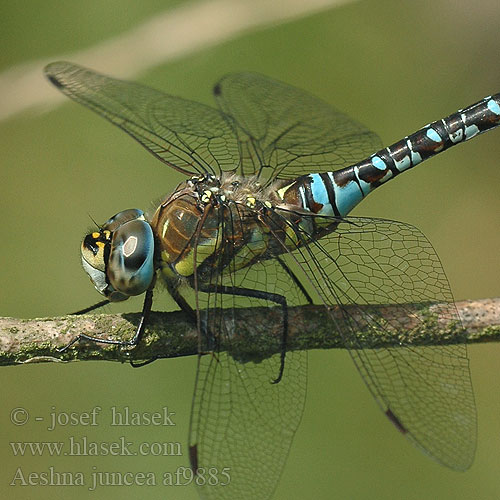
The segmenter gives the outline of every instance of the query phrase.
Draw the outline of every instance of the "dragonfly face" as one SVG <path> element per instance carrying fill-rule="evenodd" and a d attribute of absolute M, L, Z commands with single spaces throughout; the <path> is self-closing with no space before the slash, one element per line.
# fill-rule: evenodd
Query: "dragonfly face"
<path fill-rule="evenodd" d="M 274 491 L 302 415 L 306 395 L 307 352 L 287 350 L 289 308 L 317 302 L 325 306 L 330 319 L 330 334 L 339 338 L 349 352 L 364 382 L 387 417 L 405 436 L 441 464 L 463 471 L 473 462 L 476 442 L 476 415 L 466 347 L 459 337 L 450 345 L 436 333 L 437 344 L 415 346 L 413 340 L 427 320 L 412 312 L 430 303 L 436 304 L 432 314 L 454 325 L 461 324 L 446 277 L 432 245 L 416 227 L 390 220 L 347 216 L 352 208 L 380 185 L 438 153 L 500 124 L 500 94 L 491 96 L 448 117 L 430 124 L 383 150 L 378 137 L 363 126 L 308 93 L 255 73 L 228 74 L 213 88 L 218 110 L 133 83 L 113 79 L 67 62 L 50 64 L 45 71 L 50 81 L 66 95 L 93 110 L 129 134 L 164 164 L 191 177 L 158 207 L 149 224 L 140 210 L 127 210 L 114 216 L 98 231 L 87 236 L 82 245 L 82 263 L 98 291 L 114 302 L 145 292 L 142 316 L 135 337 L 124 345 L 136 345 L 151 310 L 156 270 L 161 269 L 173 299 L 197 323 L 199 352 L 197 378 L 193 399 L 189 438 L 189 456 L 193 473 L 201 476 L 208 467 L 217 474 L 217 484 L 199 483 L 204 499 L 268 499 Z M 243 333 L 252 353 L 238 339 L 243 336 L 236 320 L 243 307 L 252 314 L 252 331 Z M 367 306 L 395 304 L 411 316 L 410 323 L 400 316 L 380 315 Z M 397 340 L 389 347 L 367 346 L 363 331 Z M 80 336 L 88 340 L 123 345 L 120 341 Z M 182 280 L 192 287 L 179 287 Z"/>
<path fill-rule="evenodd" d="M 154 237 L 150 224 L 146 221 L 142 211 L 135 209 L 128 209 L 117 214 L 111 218 L 98 230 L 87 235 L 82 242 L 81 251 L 82 264 L 98 292 L 105 296 L 109 301 L 114 302 L 126 300 L 130 296 L 138 295 L 145 292 L 153 279 L 154 271 Z"/>

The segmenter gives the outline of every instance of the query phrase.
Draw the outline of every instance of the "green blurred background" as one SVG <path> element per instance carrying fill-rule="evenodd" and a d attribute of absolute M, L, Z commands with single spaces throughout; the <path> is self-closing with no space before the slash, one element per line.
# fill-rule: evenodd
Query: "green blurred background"
<path fill-rule="evenodd" d="M 278 25 L 257 29 L 151 68 L 136 79 L 185 98 L 211 103 L 211 86 L 223 73 L 252 69 L 301 87 L 331 103 L 376 131 L 387 145 L 427 123 L 500 90 L 500 4 L 496 1 L 394 1 L 358 1 Z M 0 314 L 26 318 L 64 314 L 99 300 L 79 264 L 79 243 L 92 218 L 99 222 L 128 207 L 151 208 L 151 202 L 175 187 L 181 177 L 155 160 L 125 135 L 78 105 L 68 102 L 56 109 L 41 113 L 25 112 L 0 122 L 1 211 L 2 215 Z M 183 457 L 14 457 L 9 441 L 63 441 L 70 436 L 88 436 L 89 440 L 167 441 L 185 444 L 196 358 L 160 361 L 137 371 L 114 363 L 54 364 L 3 368 L 0 375 L 2 383 L 0 497 L 12 499 L 40 498 L 148 498 L 197 499 L 194 487 L 109 487 L 91 491 L 87 487 L 9 486 L 18 467 L 26 471 L 83 471 L 87 477 L 94 471 L 171 471 L 188 464 L 186 450 Z M 469 472 L 457 473 L 439 466 L 404 441 L 378 409 L 345 352 L 311 352 L 307 406 L 275 498 L 361 499 L 492 498 L 500 497 L 500 393 L 497 382 L 500 348 L 492 344 L 469 349 L 479 416 L 479 439 L 476 460 Z M 357 208 L 354 214 L 391 218 L 415 224 L 427 235 L 440 256 L 457 300 L 500 296 L 499 274 L 500 220 L 500 132 L 494 131 L 455 149 L 391 183 Z M 88 48 L 127 31 L 183 2 L 95 0 L 83 2 L 32 1 L 2 3 L 0 72 L 33 59 L 71 59 L 72 52 Z M 94 428 L 69 427 L 49 432 L 34 416 L 48 417 L 50 411 L 83 412 L 101 405 L 106 416 L 113 405 L 137 411 L 154 411 L 166 406 L 175 413 L 176 427 L 109 428 L 105 423 Z M 8 418 L 14 407 L 25 407 L 33 418 L 26 426 L 15 427 Z M 140 299 L 108 308 L 108 312 L 141 309 Z M 154 308 L 174 308 L 164 293 Z M 40 74 L 34 92 L 49 85 Z M 198 35 L 185 30 L 185 38 Z"/>

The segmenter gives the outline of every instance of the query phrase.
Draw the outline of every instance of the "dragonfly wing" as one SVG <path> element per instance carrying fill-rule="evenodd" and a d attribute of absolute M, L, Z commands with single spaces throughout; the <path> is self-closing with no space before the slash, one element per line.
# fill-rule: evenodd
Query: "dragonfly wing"
<path fill-rule="evenodd" d="M 381 142 L 377 135 L 321 100 L 301 90 L 286 84 L 255 73 L 238 73 L 225 76 L 214 87 L 215 98 L 221 110 L 234 119 L 237 134 L 240 141 L 242 162 L 240 173 L 246 175 L 260 174 L 265 177 L 276 178 L 295 178 L 305 173 L 329 171 L 355 163 L 380 148 Z"/>
<path fill-rule="evenodd" d="M 114 79 L 68 62 L 55 62 L 45 67 L 45 73 L 49 80 L 64 94 L 102 116 L 129 134 L 158 159 L 179 171 L 189 175 L 207 173 L 218 175 L 225 170 L 234 170 L 239 163 L 239 149 L 230 120 L 216 109 L 191 101 L 182 99 L 136 83 Z"/>
<path fill-rule="evenodd" d="M 212 499 L 269 499 L 278 484 L 296 430 L 300 422 L 305 402 L 307 378 L 307 353 L 303 351 L 287 352 L 283 376 L 279 383 L 272 383 L 280 374 L 283 309 L 273 301 L 259 298 L 220 293 L 223 287 L 258 290 L 286 296 L 288 305 L 304 302 L 291 279 L 274 260 L 259 263 L 246 270 L 234 273 L 227 269 L 214 273 L 209 282 L 215 288 L 212 293 L 197 292 L 202 330 L 202 352 L 198 359 L 197 379 L 194 394 L 189 438 L 191 465 L 200 478 L 210 476 L 210 470 L 218 477 L 200 487 L 201 497 Z M 247 316 L 250 332 L 241 333 L 238 328 L 237 308 L 259 307 Z M 222 471 L 228 472 L 229 484 L 221 484 L 226 478 Z M 244 336 L 244 347 L 238 342 Z M 222 344 L 229 349 L 222 352 Z M 271 331 L 276 334 L 269 340 Z"/>
<path fill-rule="evenodd" d="M 388 220 L 355 218 L 345 218 L 335 231 L 292 254 L 303 273 L 301 279 L 309 281 L 325 304 L 331 306 L 332 334 L 341 336 L 365 382 L 383 411 L 402 433 L 437 461 L 454 469 L 463 470 L 468 468 L 473 461 L 476 444 L 476 412 L 466 347 L 460 321 L 446 277 L 439 259 L 432 246 L 422 233 L 413 226 Z M 388 348 L 374 348 L 364 342 L 362 332 L 369 332 L 369 337 L 378 336 L 398 339 L 398 344 Z M 371 304 L 398 304 L 407 312 L 402 315 L 390 313 L 389 307 L 383 315 L 358 306 Z M 428 340 L 428 345 L 415 346 L 412 338 L 421 337 L 425 321 L 425 328 L 434 327 L 436 335 Z M 456 327 L 456 344 L 451 344 L 440 336 L 440 327 L 449 324 Z M 421 316 L 422 311 L 428 310 L 428 305 L 435 302 L 440 304 L 432 307 L 425 317 Z"/>
<path fill-rule="evenodd" d="M 279 354 L 260 363 L 249 362 L 241 363 L 225 353 L 200 356 L 192 412 L 192 421 L 190 433 L 190 454 L 192 466 L 198 470 L 198 475 L 204 476 L 208 483 L 200 488 L 202 497 L 213 499 L 265 499 L 270 498 L 278 483 L 287 458 L 294 435 L 302 416 L 306 387 L 307 352 L 287 352 L 284 378 L 277 384 L 272 384 L 270 377 L 276 377 L 279 370 Z M 210 485 L 209 476 L 216 476 Z"/>

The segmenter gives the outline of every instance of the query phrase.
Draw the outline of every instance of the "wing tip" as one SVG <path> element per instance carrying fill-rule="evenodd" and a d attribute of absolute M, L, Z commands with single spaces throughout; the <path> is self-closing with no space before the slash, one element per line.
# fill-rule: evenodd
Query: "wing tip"
<path fill-rule="evenodd" d="M 80 67 L 72 63 L 64 61 L 56 61 L 50 63 L 44 67 L 43 71 L 46 77 L 52 84 L 58 88 L 62 88 L 64 86 L 60 77 L 61 74 L 67 73 L 69 69 L 75 70 L 77 69 L 81 69 Z"/>
<path fill-rule="evenodd" d="M 189 446 L 189 459 L 191 467 L 192 470 L 195 475 L 198 473 L 198 455 L 197 444 L 195 444 Z"/>
<path fill-rule="evenodd" d="M 399 419 L 392 411 L 389 407 L 385 412 L 385 414 L 389 419 L 402 434 L 407 434 L 408 430 L 402 423 Z"/>

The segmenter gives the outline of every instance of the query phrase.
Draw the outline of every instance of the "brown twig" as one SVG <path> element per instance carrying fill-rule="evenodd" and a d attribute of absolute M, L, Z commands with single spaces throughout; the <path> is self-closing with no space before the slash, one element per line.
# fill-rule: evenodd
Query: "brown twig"
<path fill-rule="evenodd" d="M 182 312 L 155 313 L 151 317 L 145 335 L 137 347 L 127 349 L 111 345 L 79 342 L 63 354 L 56 351 L 82 332 L 96 337 L 126 340 L 132 337 L 140 317 L 139 313 L 127 314 L 97 314 L 35 319 L 0 318 L 0 365 L 10 365 L 41 361 L 99 360 L 128 361 L 132 355 L 134 359 L 167 358 L 197 354 L 197 330 Z M 359 344 L 367 348 L 406 345 L 439 345 L 447 343 L 481 343 L 500 340 L 500 298 L 458 302 L 456 306 L 462 319 L 462 325 L 446 322 L 440 315 L 441 308 L 439 304 L 420 305 L 348 306 L 349 316 L 356 318 Z M 232 348 L 242 360 L 262 358 L 279 349 L 280 328 L 272 326 L 280 324 L 280 308 L 249 308 L 238 310 L 235 319 L 237 336 L 231 340 L 231 346 L 222 344 L 221 350 Z M 345 320 L 338 311 L 328 311 L 322 306 L 302 306 L 289 309 L 289 349 L 325 349 L 345 347 L 340 335 L 336 334 Z M 360 310 L 377 318 L 377 324 L 391 324 L 395 319 L 399 325 L 404 322 L 411 334 L 390 328 L 367 328 Z"/>

